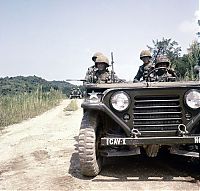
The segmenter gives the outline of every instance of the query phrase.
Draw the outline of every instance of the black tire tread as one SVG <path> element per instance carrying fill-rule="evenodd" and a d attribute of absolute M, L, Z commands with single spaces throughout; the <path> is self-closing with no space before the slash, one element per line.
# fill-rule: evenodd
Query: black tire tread
<path fill-rule="evenodd" d="M 95 129 L 97 124 L 96 117 L 90 113 L 89 112 L 85 112 L 85 113 L 82 120 L 79 135 L 79 145 L 78 143 L 79 151 L 79 155 L 80 163 L 81 173 L 86 176 L 94 176 L 98 175 L 101 169 L 101 164 L 97 161 L 96 154 L 95 141 L 96 143 L 96 132 L 95 134 L 96 129 Z"/>

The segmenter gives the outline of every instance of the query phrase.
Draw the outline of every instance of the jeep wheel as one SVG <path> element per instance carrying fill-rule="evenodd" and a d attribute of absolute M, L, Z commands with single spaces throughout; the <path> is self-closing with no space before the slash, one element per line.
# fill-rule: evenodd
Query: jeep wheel
<path fill-rule="evenodd" d="M 99 153 L 98 150 L 99 141 L 98 140 L 97 130 L 98 122 L 98 118 L 96 114 L 92 114 L 91 112 L 85 112 L 81 123 L 81 126 L 79 134 L 79 146 L 78 144 L 79 150 L 79 155 L 80 163 L 81 173 L 86 176 L 96 176 L 101 170 L 102 162 L 102 158 Z"/>

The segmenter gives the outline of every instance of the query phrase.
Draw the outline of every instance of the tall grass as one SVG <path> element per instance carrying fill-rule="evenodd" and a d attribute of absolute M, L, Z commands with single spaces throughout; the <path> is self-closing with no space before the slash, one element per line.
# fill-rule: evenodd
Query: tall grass
<path fill-rule="evenodd" d="M 30 118 L 42 113 L 53 107 L 57 105 L 63 97 L 62 93 L 53 89 L 50 90 L 50 92 L 42 92 L 42 88 L 38 88 L 36 92 L 30 93 L 25 93 L 17 95 L 1 96 L 0 99 L 0 127 L 2 127 L 16 123 L 21 122 L 22 120 Z"/>
<path fill-rule="evenodd" d="M 65 111 L 74 111 L 78 110 L 78 105 L 76 100 L 71 100 L 71 101 L 68 105 L 64 110 Z"/>

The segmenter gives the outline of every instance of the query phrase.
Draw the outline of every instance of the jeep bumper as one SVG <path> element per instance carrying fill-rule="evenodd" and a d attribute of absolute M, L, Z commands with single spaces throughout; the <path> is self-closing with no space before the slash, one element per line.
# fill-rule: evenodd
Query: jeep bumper
<path fill-rule="evenodd" d="M 101 145 L 104 146 L 116 146 L 133 145 L 146 145 L 153 144 L 166 145 L 183 144 L 199 144 L 200 142 L 200 135 L 196 136 L 192 136 L 174 137 L 149 137 L 131 138 L 112 138 L 108 137 L 110 138 L 103 137 L 105 138 L 101 138 Z"/>

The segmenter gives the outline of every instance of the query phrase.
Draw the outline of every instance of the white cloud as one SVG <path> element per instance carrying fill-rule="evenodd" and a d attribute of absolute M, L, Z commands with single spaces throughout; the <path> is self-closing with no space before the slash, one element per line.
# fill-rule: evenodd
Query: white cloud
<path fill-rule="evenodd" d="M 196 13 L 194 14 L 197 21 L 199 17 L 200 19 L 200 11 L 199 10 L 194 12 Z"/>
<path fill-rule="evenodd" d="M 184 33 L 192 33 L 196 34 L 194 33 L 198 32 L 198 30 L 200 27 L 198 25 L 198 20 L 200 20 L 200 11 L 195 11 L 194 16 L 195 17 L 191 20 L 185 20 L 180 23 L 178 28 L 179 28 L 180 31 Z"/>
<path fill-rule="evenodd" d="M 179 30 L 184 33 L 196 33 L 198 29 L 198 25 L 197 22 L 193 21 L 190 21 L 186 20 L 182 22 L 181 22 L 179 26 Z"/>

